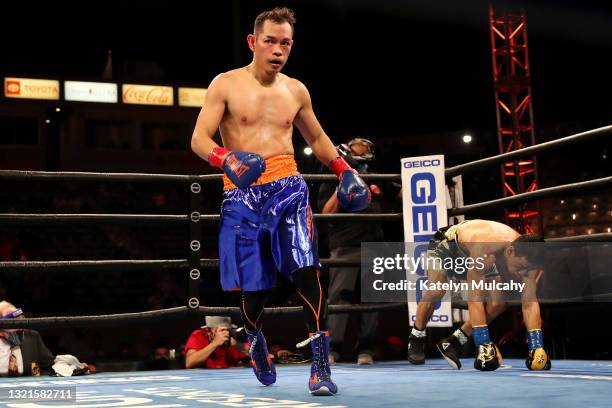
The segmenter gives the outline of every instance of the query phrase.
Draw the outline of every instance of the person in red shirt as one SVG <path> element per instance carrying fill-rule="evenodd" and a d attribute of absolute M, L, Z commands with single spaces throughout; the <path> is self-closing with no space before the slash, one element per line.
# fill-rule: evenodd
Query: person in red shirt
<path fill-rule="evenodd" d="M 224 368 L 235 367 L 250 360 L 248 356 L 234 347 L 236 343 L 234 339 L 230 338 L 230 330 L 232 326 L 230 317 L 216 316 L 206 316 L 206 325 L 192 332 L 185 346 L 185 364 L 186 368 Z"/>

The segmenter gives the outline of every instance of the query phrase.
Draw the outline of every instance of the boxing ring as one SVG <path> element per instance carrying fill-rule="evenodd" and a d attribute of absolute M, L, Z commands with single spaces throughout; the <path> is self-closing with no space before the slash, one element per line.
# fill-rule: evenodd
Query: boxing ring
<path fill-rule="evenodd" d="M 471 368 L 453 371 L 444 360 L 431 360 L 424 366 L 415 366 L 405 362 L 379 363 L 369 366 L 360 366 L 353 364 L 337 364 L 332 368 L 334 380 L 339 384 L 339 394 L 328 398 L 309 396 L 306 387 L 307 365 L 277 366 L 278 379 L 276 384 L 266 387 L 256 381 L 250 368 L 234 368 L 222 370 L 185 370 L 100 374 L 83 377 L 61 378 L 48 377 L 3 379 L 0 383 L 0 395 L 5 395 L 8 388 L 49 387 L 75 387 L 76 399 L 69 402 L 24 402 L 0 399 L 1 406 L 16 408 L 55 407 L 145 407 L 149 408 L 184 407 L 272 407 L 280 408 L 353 407 L 468 407 L 480 406 L 513 407 L 608 407 L 612 397 L 612 361 L 555 361 L 553 371 L 537 372 L 525 370 L 524 360 L 508 360 L 494 373 L 481 372 Z M 470 368 L 471 360 L 464 360 L 464 366 Z"/>
<path fill-rule="evenodd" d="M 466 360 L 461 371 L 452 370 L 444 360 L 429 360 L 425 366 L 412 366 L 407 361 L 360 366 L 349 364 L 333 365 L 333 377 L 340 390 L 334 398 L 309 397 L 307 390 L 307 365 L 279 365 L 277 383 L 270 387 L 259 386 L 250 369 L 153 371 L 124 373 L 104 373 L 72 378 L 47 377 L 3 379 L 0 385 L 1 406 L 18 407 L 57 406 L 84 407 L 107 406 L 156 407 L 209 406 L 338 407 L 343 406 L 378 407 L 411 404 L 426 407 L 440 406 L 445 403 L 455 406 L 541 406 L 545 405 L 566 406 L 608 406 L 612 400 L 612 362 L 555 360 L 552 372 L 528 372 L 522 360 L 508 360 L 494 373 L 479 372 L 471 368 L 471 361 Z M 202 230 L 218 222 L 221 216 L 214 214 L 202 214 L 203 184 L 221 180 L 221 175 L 179 175 L 112 173 L 52 172 L 1 170 L 0 180 L 44 181 L 105 181 L 141 183 L 181 183 L 189 185 L 190 210 L 188 214 L 166 215 L 146 214 L 0 214 L 2 225 L 75 225 L 126 224 L 130 225 L 180 223 L 188 225 L 189 258 L 183 259 L 34 261 L 0 262 L 0 271 L 34 271 L 42 273 L 62 271 L 101 273 L 117 268 L 123 271 L 145 271 L 170 268 L 185 271 L 189 283 L 186 305 L 170 309 L 95 316 L 52 316 L 14 320 L 0 320 L 0 328 L 29 328 L 110 327 L 135 323 L 154 324 L 189 315 L 239 315 L 238 307 L 210 307 L 200 305 L 200 278 L 206 270 L 218 268 L 219 260 L 202 258 Z M 612 186 L 612 176 L 542 189 L 448 210 L 448 216 L 473 214 L 486 209 L 499 208 L 565 194 L 573 194 Z M 447 179 L 515 159 L 546 152 L 597 137 L 611 137 L 612 125 L 446 169 L 445 174 Z M 76 402 L 30 402 L 8 401 L 3 391 L 17 387 L 41 387 L 45 386 L 76 386 Z M 374 222 L 402 222 L 402 213 L 392 214 L 314 214 L 316 221 L 360 220 Z M 383 304 L 331 305 L 328 313 L 357 313 L 407 309 L 406 303 L 387 303 Z M 552 239 L 549 241 L 611 241 L 612 234 L 604 233 Z M 265 315 L 300 315 L 302 307 L 278 307 L 265 309 Z M 360 265 L 360 259 L 320 259 L 323 267 Z M 400 175 L 371 174 L 362 176 L 366 180 L 400 181 Z M 334 175 L 304 175 L 307 182 L 337 182 Z M 465 303 L 452 306 L 465 308 Z"/>

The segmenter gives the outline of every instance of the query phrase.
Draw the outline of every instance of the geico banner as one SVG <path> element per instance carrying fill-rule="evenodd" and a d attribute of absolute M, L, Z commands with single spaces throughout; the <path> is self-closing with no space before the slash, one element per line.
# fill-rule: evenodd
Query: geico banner
<path fill-rule="evenodd" d="M 447 225 L 447 206 L 446 197 L 444 155 L 436 155 L 401 159 L 401 166 L 404 230 L 404 241 L 418 243 L 407 247 L 412 249 L 411 257 L 418 258 L 428 247 L 429 240 L 438 229 Z M 450 293 L 447 292 L 443 300 L 435 305 L 435 310 L 427 326 L 434 327 L 447 327 L 452 326 L 452 319 L 450 299 Z M 420 301 L 422 293 L 417 288 L 415 300 L 413 291 L 408 291 L 408 299 L 410 324 L 414 325 L 418 300 Z M 406 279 L 417 283 L 416 288 L 420 287 L 419 281 L 423 281 L 427 279 L 426 271 L 419 267 L 415 273 L 409 273 Z"/>
<path fill-rule="evenodd" d="M 118 93 L 117 84 L 109 83 L 92 82 L 70 81 L 64 81 L 64 99 L 68 101 L 98 102 L 107 103 L 118 103 Z"/>
<path fill-rule="evenodd" d="M 123 103 L 130 104 L 158 105 L 163 106 L 169 106 L 173 105 L 173 88 L 168 86 L 141 85 L 131 84 L 124 84 L 122 87 L 122 96 Z"/>
<path fill-rule="evenodd" d="M 206 88 L 194 88 L 178 87 L 178 102 L 179 106 L 192 107 L 202 107 L 203 105 L 207 90 Z"/>
<path fill-rule="evenodd" d="M 47 100 L 59 100 L 60 90 L 60 84 L 58 80 L 51 80 L 37 79 L 23 78 L 5 77 L 4 90 L 6 98 L 42 99 Z"/>

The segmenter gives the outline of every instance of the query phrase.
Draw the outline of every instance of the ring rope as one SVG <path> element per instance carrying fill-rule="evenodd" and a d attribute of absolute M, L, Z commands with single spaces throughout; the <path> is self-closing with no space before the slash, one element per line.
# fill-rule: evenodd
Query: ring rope
<path fill-rule="evenodd" d="M 532 155 L 542 152 L 548 151 L 557 148 L 561 148 L 574 143 L 584 141 L 594 137 L 598 137 L 612 134 L 612 124 L 604 127 L 598 128 L 546 142 L 519 149 L 482 159 L 466 163 L 445 169 L 445 177 L 450 178 L 462 174 L 473 172 L 480 169 L 521 157 Z"/>
<path fill-rule="evenodd" d="M 126 271 L 143 270 L 147 270 L 155 268 L 185 268 L 189 267 L 189 261 L 186 259 L 171 259 L 169 260 L 82 260 L 60 261 L 12 261 L 0 262 L 0 270 L 6 271 L 16 271 L 24 269 L 34 272 L 66 272 L 71 271 L 76 272 L 99 271 L 110 270 L 110 267 L 119 268 Z M 354 259 L 346 258 L 321 258 L 320 263 L 324 266 L 328 267 L 349 266 L 359 266 L 361 262 L 359 258 Z M 215 269 L 219 267 L 219 259 L 200 259 L 200 267 L 203 269 Z"/>
<path fill-rule="evenodd" d="M 153 222 L 160 223 L 183 222 L 190 221 L 190 217 L 186 215 L 144 214 L 22 214 L 11 213 L 7 214 L 0 214 L 0 222 L 9 223 L 14 225 L 33 224 L 51 224 L 56 223 L 61 224 L 72 225 L 76 223 L 86 222 L 95 224 L 114 223 L 120 223 L 139 224 Z M 313 214 L 314 220 L 335 221 L 344 221 L 348 219 L 353 220 L 355 216 L 362 222 L 393 222 L 402 220 L 402 213 L 372 214 L 355 214 L 351 213 L 329 214 L 321 214 L 317 213 Z M 207 222 L 220 222 L 220 215 L 216 214 L 202 214 L 198 216 L 198 221 Z"/>
<path fill-rule="evenodd" d="M 11 213 L 9 214 L 0 214 L 0 221 L 15 224 L 50 224 L 57 223 L 69 225 L 76 223 L 86 222 L 99 223 L 126 223 L 135 224 L 157 222 L 157 223 L 184 222 L 189 221 L 189 216 L 185 215 L 145 214 L 36 214 L 21 214 Z M 201 219 L 204 219 L 205 215 L 200 215 Z"/>
<path fill-rule="evenodd" d="M 585 191 L 585 190 L 612 185 L 612 176 L 602 178 L 541 189 L 535 191 L 522 193 L 511 196 L 459 207 L 448 210 L 448 215 L 451 216 L 466 214 L 491 207 L 508 206 L 550 197 L 561 194 L 569 193 L 572 194 Z"/>
<path fill-rule="evenodd" d="M 20 319 L 0 319 L 0 329 L 22 328 L 33 329 L 86 327 L 106 327 L 127 324 L 142 324 L 185 317 L 217 315 L 230 316 L 240 316 L 240 307 L 215 307 L 199 306 L 196 310 L 183 306 L 173 308 L 151 311 L 101 315 L 77 316 L 55 316 Z M 390 303 L 357 304 L 345 305 L 328 305 L 329 314 L 352 314 L 399 310 L 406 310 L 407 302 Z M 277 316 L 282 315 L 287 316 L 301 314 L 303 307 L 269 307 L 264 309 L 264 314 Z M 608 303 L 611 299 L 611 294 L 598 294 L 589 296 L 590 302 L 603 301 Z M 464 300 L 453 300 L 452 307 L 458 309 L 468 309 L 468 302 Z M 553 303 L 571 303 L 584 302 L 584 298 L 565 298 L 556 300 Z"/>
<path fill-rule="evenodd" d="M 129 181 L 152 182 L 199 182 L 218 181 L 222 179 L 222 174 L 192 175 L 152 174 L 140 173 L 110 173 L 88 172 L 55 172 L 8 170 L 0 170 L 0 178 L 11 180 L 34 180 L 38 179 L 72 181 Z M 604 136 L 612 133 L 612 125 L 609 125 L 520 149 L 490 157 L 462 164 L 445 170 L 445 176 L 449 178 L 461 174 L 475 171 L 479 169 L 521 157 L 534 154 L 569 145 L 573 143 L 584 141 L 594 137 Z M 372 180 L 400 181 L 400 175 L 394 174 L 372 174 L 363 176 L 364 180 Z M 316 182 L 333 181 L 337 178 L 332 175 L 304 175 L 305 180 Z"/>
<path fill-rule="evenodd" d="M 52 222 L 62 223 L 83 221 L 100 223 L 113 222 L 187 222 L 190 218 L 186 215 L 172 215 L 154 214 L 150 215 L 138 214 L 12 214 L 0 214 L 0 221 L 15 224 L 36 224 Z M 612 176 L 592 180 L 561 185 L 518 194 L 511 196 L 450 209 L 448 211 L 448 216 L 456 216 L 494 207 L 518 204 L 568 193 L 572 194 L 591 189 L 612 185 Z M 402 213 L 378 214 L 317 214 L 313 216 L 316 220 L 337 221 L 359 218 L 360 221 L 378 222 L 382 221 L 389 222 L 402 220 Z M 206 215 L 199 215 L 199 221 L 220 221 L 220 215 L 210 214 Z"/>
<path fill-rule="evenodd" d="M 37 171 L 11 170 L 0 170 L 0 179 L 21 181 L 26 180 L 30 181 L 34 180 L 55 181 L 98 181 L 102 182 L 111 181 L 138 182 L 163 182 L 178 183 L 195 182 L 202 183 L 218 181 L 222 181 L 222 173 L 198 175 L 185 175 L 145 173 L 111 173 L 89 172 L 59 172 Z M 360 175 L 364 180 L 379 181 L 400 181 L 402 177 L 398 174 L 381 174 L 373 173 Z M 336 176 L 332 174 L 302 174 L 303 178 L 307 181 L 314 182 L 332 182 L 338 180 Z"/>
<path fill-rule="evenodd" d="M 62 272 L 69 271 L 79 271 L 83 272 L 92 271 L 103 271 L 112 266 L 126 271 L 143 270 L 148 270 L 154 268 L 185 268 L 189 266 L 188 259 L 171 259 L 169 260 L 83 260 L 61 261 L 12 261 L 0 262 L 0 269 L 6 272 L 17 271 L 24 269 L 35 272 L 42 271 Z M 551 238 L 545 239 L 545 242 L 608 242 L 612 241 L 612 233 L 597 233 L 599 234 L 581 235 L 567 237 Z M 323 258 L 319 260 L 324 267 L 350 266 L 361 266 L 361 258 Z M 219 267 L 219 259 L 206 259 L 204 258 L 199 260 L 201 269 L 214 269 Z"/>
<path fill-rule="evenodd" d="M 55 316 L 19 319 L 0 319 L 0 329 L 15 328 L 41 329 L 46 328 L 93 327 L 102 327 L 120 324 L 149 323 L 196 315 L 201 316 L 217 315 L 230 316 L 238 316 L 240 312 L 240 307 L 214 307 L 200 306 L 196 309 L 191 309 L 186 306 L 151 311 L 115 314 L 80 316 Z M 397 303 L 336 305 L 328 305 L 328 312 L 332 314 L 351 314 L 369 312 L 374 312 L 405 309 L 408 305 L 404 302 Z M 265 315 L 294 315 L 303 313 L 302 307 L 271 307 L 263 309 Z"/>

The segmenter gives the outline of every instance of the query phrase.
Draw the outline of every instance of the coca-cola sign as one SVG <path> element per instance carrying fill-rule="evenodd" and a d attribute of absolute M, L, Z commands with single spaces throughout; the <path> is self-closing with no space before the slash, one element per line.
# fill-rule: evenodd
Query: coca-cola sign
<path fill-rule="evenodd" d="M 59 81 L 55 80 L 32 79 L 28 78 L 11 78 L 7 77 L 4 82 L 5 96 L 8 98 L 43 99 L 48 100 L 59 100 Z"/>
<path fill-rule="evenodd" d="M 173 105 L 173 88 L 168 86 L 141 85 L 131 84 L 124 84 L 122 87 L 122 97 L 123 103 L 132 104 L 156 105 L 169 106 Z"/>

